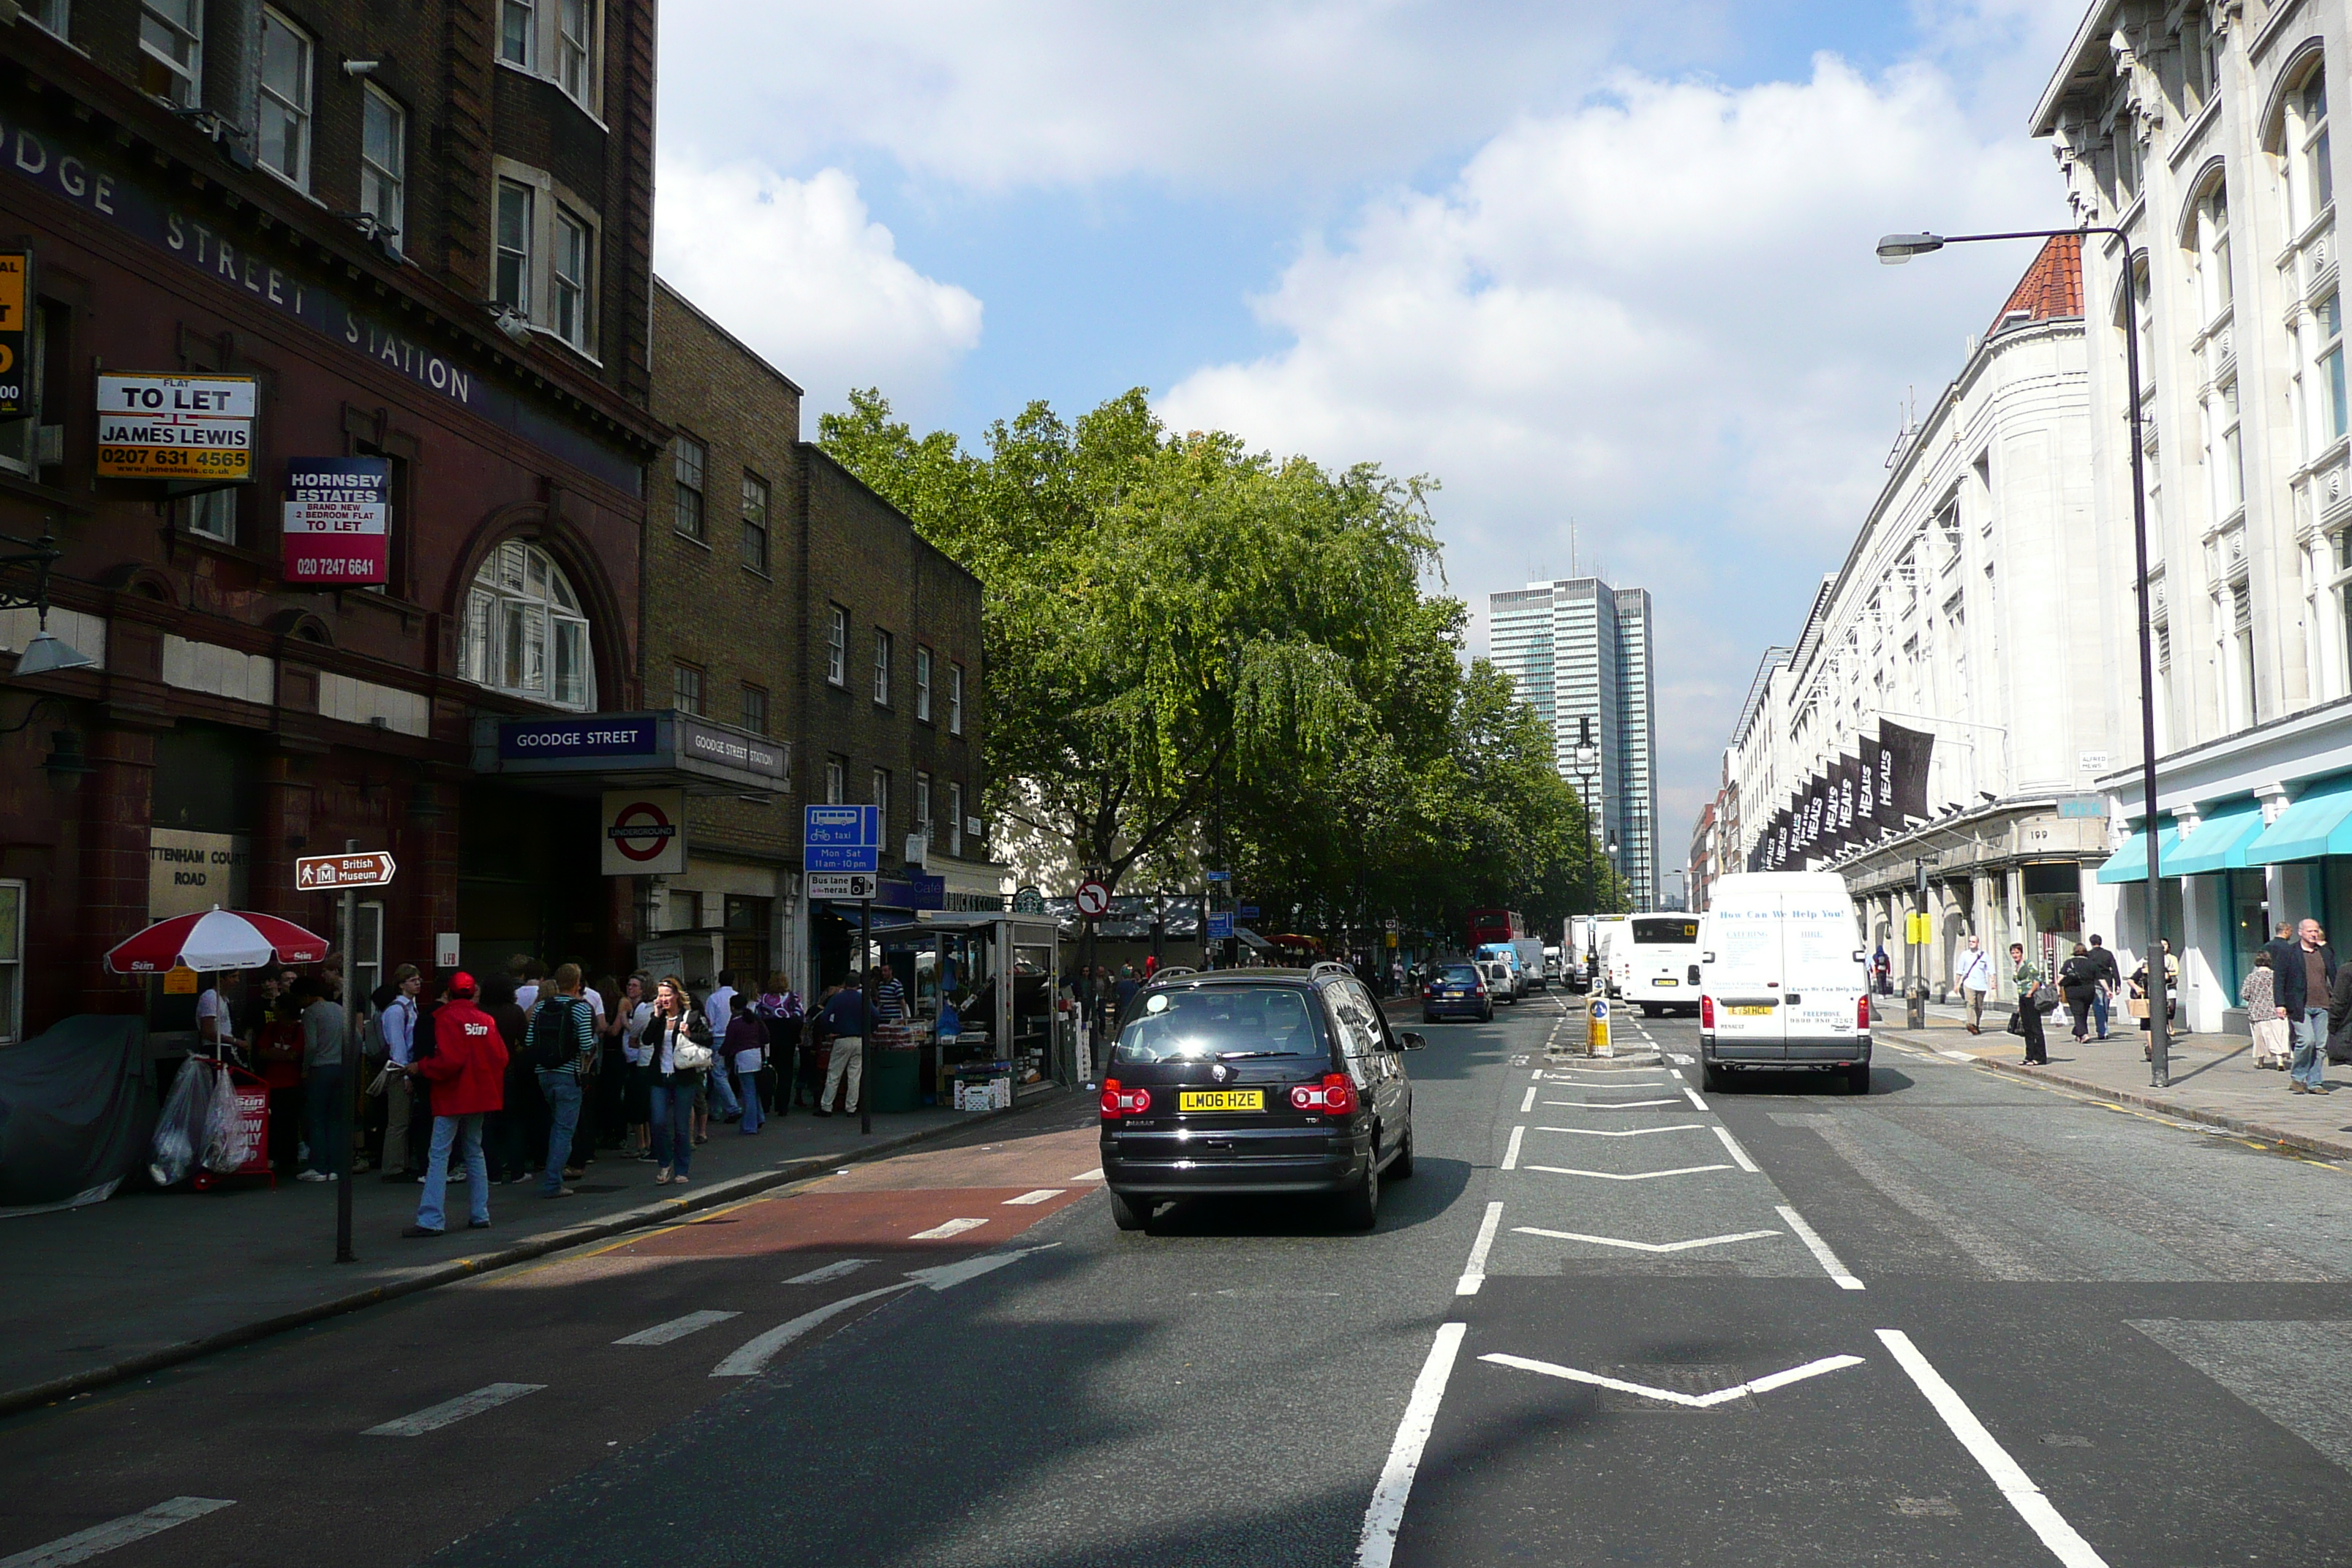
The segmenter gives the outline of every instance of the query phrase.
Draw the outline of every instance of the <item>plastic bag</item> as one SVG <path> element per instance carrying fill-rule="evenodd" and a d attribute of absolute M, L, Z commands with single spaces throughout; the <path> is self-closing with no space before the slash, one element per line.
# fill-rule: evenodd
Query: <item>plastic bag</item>
<path fill-rule="evenodd" d="M 257 1129 L 247 1116 L 241 1095 L 225 1070 L 208 1108 L 203 1161 L 206 1169 L 222 1173 L 234 1173 L 242 1170 L 257 1152 Z"/>
<path fill-rule="evenodd" d="M 175 1077 L 159 1118 L 153 1139 L 150 1174 L 159 1187 L 173 1186 L 188 1176 L 195 1157 L 198 1142 L 209 1126 L 210 1113 L 216 1097 L 217 1068 L 207 1059 L 191 1056 Z"/>

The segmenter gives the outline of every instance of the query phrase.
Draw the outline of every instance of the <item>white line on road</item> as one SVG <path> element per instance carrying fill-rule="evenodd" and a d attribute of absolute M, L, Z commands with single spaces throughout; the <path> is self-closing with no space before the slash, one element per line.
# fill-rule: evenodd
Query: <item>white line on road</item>
<path fill-rule="evenodd" d="M 1685 1086 L 1681 1091 L 1695 1108 L 1705 1112 L 1709 1109 L 1696 1091 Z"/>
<path fill-rule="evenodd" d="M 1545 1078 L 1546 1074 L 1544 1069 L 1538 1068 L 1534 1071 L 1532 1076 L 1537 1081 L 1540 1081 Z"/>
<path fill-rule="evenodd" d="M 1485 1362 L 1695 1408 L 1708 1408 L 1755 1393 L 1763 1393 L 1850 1366 L 1863 1364 L 1863 1358 L 1848 1354 L 1826 1358 L 1701 1396 L 1652 1387 L 1544 1362 L 1499 1353 L 1490 1353 L 1478 1358 Z"/>
<path fill-rule="evenodd" d="M 1104 1179 L 1104 1170 L 1098 1166 L 1089 1171 L 1067 1179 L 1073 1183 L 1094 1181 L 1100 1181 Z"/>
<path fill-rule="evenodd" d="M 1664 1126 L 1635 1129 L 1602 1130 L 1543 1126 L 1539 1125 L 1535 1130 L 1540 1131 L 1619 1138 L 1683 1131 L 1706 1130 L 1706 1124 L 1672 1124 Z"/>
<path fill-rule="evenodd" d="M 1531 1085 L 1525 1093 L 1521 1109 L 1522 1114 L 1533 1110 L 1536 1096 L 1538 1091 L 1537 1088 Z"/>
<path fill-rule="evenodd" d="M 1951 1059 L 1973 1064 L 1978 1058 L 1969 1053 L 1964 1051 L 1939 1047 L 1937 1053 Z"/>
<path fill-rule="evenodd" d="M 1063 1194 L 1066 1188 L 1045 1188 L 1033 1190 L 1004 1201 L 1006 1206 L 1039 1205 Z"/>
<path fill-rule="evenodd" d="M 170 1499 L 138 1513 L 123 1516 L 0 1560 L 0 1568 L 65 1568 L 235 1504 L 234 1500 L 182 1496 Z"/>
<path fill-rule="evenodd" d="M 1635 1181 L 1660 1178 L 1682 1174 L 1732 1170 L 1730 1165 L 1717 1163 L 1643 1173 L 1608 1173 L 1533 1164 L 1527 1166 L 1528 1170 L 1581 1176 L 1615 1181 Z"/>
<path fill-rule="evenodd" d="M 1831 1279 L 1842 1289 L 1852 1290 L 1865 1289 L 1864 1283 L 1845 1268 L 1826 1243 L 1792 1206 L 1776 1205 L 1778 1213 L 1815 1257 Z"/>
<path fill-rule="evenodd" d="M 913 1234 L 908 1239 L 947 1239 L 989 1224 L 985 1217 L 959 1217 L 950 1219 L 930 1228 Z"/>
<path fill-rule="evenodd" d="M 1517 1168 L 1527 1127 L 1523 1125 L 1513 1128 L 1500 1167 L 1504 1171 L 1510 1171 Z"/>
<path fill-rule="evenodd" d="M 1622 1102 L 1589 1102 L 1557 1100 L 1542 1101 L 1545 1105 L 1590 1110 L 1628 1110 L 1675 1104 L 1671 1098 Z"/>
<path fill-rule="evenodd" d="M 1876 1333 L 1959 1442 L 1984 1470 L 2011 1505 L 2066 1568 L 2106 1568 L 2105 1560 L 2064 1520 L 2009 1453 L 1990 1435 L 1963 1400 L 1901 1331 L 1881 1329 Z"/>
<path fill-rule="evenodd" d="M 1529 1226 L 1514 1226 L 1516 1232 L 1553 1238 L 1578 1241 L 1659 1254 L 1670 1253 L 1735 1242 L 1775 1237 L 1782 1234 L 1776 1230 L 1760 1230 L 1658 1244 Z"/>
<path fill-rule="evenodd" d="M 1413 1480 L 1466 1329 L 1465 1323 L 1451 1322 L 1442 1325 L 1414 1385 L 1379 1481 L 1365 1515 L 1356 1555 L 1358 1568 L 1389 1568 Z"/>
<path fill-rule="evenodd" d="M 367 1429 L 361 1435 L 388 1436 L 418 1436 L 541 1390 L 547 1385 L 518 1383 L 496 1383 L 413 1414 Z"/>
<path fill-rule="evenodd" d="M 703 1310 L 691 1312 L 616 1340 L 614 1345 L 652 1346 L 666 1344 L 704 1329 L 741 1315 L 738 1310 Z"/>
<path fill-rule="evenodd" d="M 1476 1295 L 1484 1282 L 1486 1263 L 1498 1226 L 1504 1205 L 1501 1202 L 1489 1202 L 1456 1289 L 1457 1296 Z"/>
<path fill-rule="evenodd" d="M 873 1260 L 851 1258 L 840 1260 L 788 1279 L 782 1282 L 789 1285 L 806 1285 L 824 1283 L 845 1277 L 866 1266 Z"/>
<path fill-rule="evenodd" d="M 805 1333 L 857 1305 L 913 1288 L 915 1281 L 904 1280 L 825 1303 L 752 1339 L 718 1363 L 709 1375 L 713 1377 L 751 1376 L 760 1373 L 775 1355 Z"/>
<path fill-rule="evenodd" d="M 1759 1167 L 1725 1126 L 1716 1125 L 1711 1129 L 1743 1171 L 1752 1173 L 1760 1173 Z"/>

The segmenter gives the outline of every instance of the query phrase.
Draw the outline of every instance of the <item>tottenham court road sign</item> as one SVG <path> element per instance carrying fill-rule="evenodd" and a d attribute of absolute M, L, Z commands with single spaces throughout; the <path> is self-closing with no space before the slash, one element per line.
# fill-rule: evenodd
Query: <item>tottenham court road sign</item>
<path fill-rule="evenodd" d="M 297 890 L 338 890 L 343 889 L 388 885 L 394 879 L 396 865 L 392 856 L 384 851 L 298 858 L 296 864 Z"/>
<path fill-rule="evenodd" d="M 877 873 L 880 829 L 878 808 L 872 805 L 810 805 L 804 807 L 803 870 L 809 873 Z"/>

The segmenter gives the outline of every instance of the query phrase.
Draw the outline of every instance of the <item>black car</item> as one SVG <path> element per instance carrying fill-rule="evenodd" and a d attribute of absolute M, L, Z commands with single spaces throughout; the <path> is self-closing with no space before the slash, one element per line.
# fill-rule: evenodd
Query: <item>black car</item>
<path fill-rule="evenodd" d="M 1419 1035 L 1393 1031 L 1369 989 L 1342 964 L 1324 963 L 1312 970 L 1227 969 L 1156 980 L 1131 999 L 1107 1068 L 1100 1102 L 1102 1167 L 1116 1222 L 1124 1230 L 1141 1229 L 1161 1201 L 1212 1194 L 1339 1194 L 1349 1224 L 1368 1229 L 1376 1222 L 1381 1180 L 1409 1177 L 1413 1164 L 1412 1092 L 1400 1053 L 1426 1044 Z"/>

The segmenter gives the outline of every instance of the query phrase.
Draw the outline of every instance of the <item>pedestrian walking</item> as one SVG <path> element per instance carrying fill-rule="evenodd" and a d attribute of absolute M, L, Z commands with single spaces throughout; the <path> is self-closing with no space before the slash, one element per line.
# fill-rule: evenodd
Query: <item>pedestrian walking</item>
<path fill-rule="evenodd" d="M 729 1072 L 722 1062 L 718 1069 L 708 1075 L 705 1101 L 698 1103 L 698 1142 L 707 1142 L 708 1108 L 715 1106 L 719 1121 L 739 1121 L 741 1111 Z M 721 969 L 717 984 L 702 1002 L 702 1011 L 713 1042 L 721 1040 L 734 1016 L 733 1000 L 737 994 L 733 970 Z"/>
<path fill-rule="evenodd" d="M 715 1059 L 707 1021 L 680 977 L 670 975 L 660 981 L 641 1041 L 649 1049 L 654 1079 L 649 1089 L 649 1112 L 653 1146 L 657 1167 L 656 1184 L 684 1184 L 688 1178 L 693 1145 L 692 1108 L 696 1091 Z"/>
<path fill-rule="evenodd" d="M 384 1182 L 411 1181 L 410 1146 L 413 1117 L 417 1097 L 411 1072 L 419 1014 L 419 999 L 424 977 L 415 964 L 404 963 L 394 972 L 394 994 L 379 1014 L 379 1034 L 386 1048 L 384 1102 L 387 1110 L 382 1160 Z"/>
<path fill-rule="evenodd" d="M 770 1037 L 765 1021 L 751 1007 L 751 999 L 739 991 L 730 995 L 731 1018 L 721 1040 L 721 1059 L 735 1077 L 737 1096 L 740 1108 L 740 1131 L 743 1135 L 756 1135 L 762 1122 L 759 1075 L 764 1066 Z"/>
<path fill-rule="evenodd" d="M 784 973 L 771 975 L 756 1006 L 768 1029 L 774 1114 L 783 1116 L 802 1096 L 802 1072 L 797 1061 L 804 1026 L 803 1005 Z"/>
<path fill-rule="evenodd" d="M 2290 1070 L 2290 1092 L 2326 1094 L 2332 1092 L 2325 1083 L 2328 1013 L 2337 967 L 2333 951 L 2316 920 L 2305 919 L 2297 926 L 2293 962 L 2299 970 L 2301 1010 L 2289 1002 L 2290 1016 L 2298 1021 L 2298 1037 Z"/>
<path fill-rule="evenodd" d="M 2152 1057 L 2152 1006 L 2147 987 L 2150 976 L 2148 962 L 2144 958 L 2134 971 L 2129 981 L 2131 999 L 2141 1004 L 2133 1010 L 2139 1016 L 2139 1029 L 2151 1035 L 2151 1039 L 2143 1044 L 2143 1058 L 2147 1060 Z M 2177 1019 L 2179 967 L 2177 959 L 2170 953 L 2168 942 L 2159 941 L 2158 945 L 2162 963 L 2167 1001 L 2167 1025 Z"/>
<path fill-rule="evenodd" d="M 416 1063 L 414 1070 L 433 1085 L 434 1128 L 415 1221 L 403 1234 L 410 1238 L 440 1236 L 445 1228 L 444 1201 L 452 1152 L 461 1154 L 468 1190 L 469 1226 L 488 1228 L 488 1171 L 483 1145 L 484 1119 L 503 1106 L 508 1051 L 493 1020 L 476 1005 L 478 985 L 472 974 L 460 971 L 451 976 L 443 1004 L 433 1013 L 433 1053 Z"/>
<path fill-rule="evenodd" d="M 2291 1027 L 2285 1009 L 2278 1004 L 2277 973 L 2273 955 L 2267 947 L 2254 953 L 2253 964 L 2242 984 L 2241 998 L 2247 1010 L 2252 1044 L 2252 1064 L 2256 1068 L 2285 1070 L 2291 1063 Z M 2352 975 L 2352 966 L 2348 966 L 2338 976 Z M 2346 1005 L 2352 1008 L 2352 996 L 2347 996 Z"/>
<path fill-rule="evenodd" d="M 2013 969 L 2013 981 L 2017 996 L 2017 1019 L 2025 1045 L 2025 1065 L 2048 1065 L 2042 1012 L 2036 998 L 2044 978 L 2039 966 L 2029 961 L 2023 943 L 2011 942 L 2009 952 Z"/>
<path fill-rule="evenodd" d="M 337 1181 L 343 1142 L 350 1138 L 352 1117 L 343 1059 L 345 1034 L 343 1008 L 329 997 L 323 982 L 307 978 L 298 984 L 297 992 L 301 1004 L 299 1020 L 303 1054 L 303 1091 L 309 1160 L 299 1180 L 314 1183 Z"/>
<path fill-rule="evenodd" d="M 1891 971 L 1891 962 L 1883 939 L 1875 947 L 1872 966 L 1878 994 L 1884 995 L 1892 995 Z"/>
<path fill-rule="evenodd" d="M 1993 973 L 1989 955 L 1982 951 L 1979 937 L 1970 935 L 1956 964 L 1955 982 L 1963 995 L 1966 1007 L 1966 1028 L 1970 1035 L 1981 1035 L 1981 1016 L 1986 995 L 1993 987 Z"/>
<path fill-rule="evenodd" d="M 523 1052 L 530 1014 L 516 998 L 522 994 L 509 978 L 494 976 L 481 984 L 478 1005 L 493 1023 L 508 1053 L 501 1109 L 488 1116 L 485 1125 L 486 1156 L 491 1182 L 516 1184 L 527 1179 L 539 1166 L 534 1152 L 543 1145 L 544 1102 L 540 1096 L 533 1068 Z M 535 1000 L 540 985 L 535 981 L 528 986 Z"/>
<path fill-rule="evenodd" d="M 2091 1014 L 2096 1000 L 2099 984 L 2097 970 L 2085 946 L 2078 942 L 2059 971 L 2059 990 L 2072 1016 L 2074 1038 L 2078 1044 L 2087 1042 L 2091 1025 Z"/>
<path fill-rule="evenodd" d="M 814 1115 L 828 1116 L 836 1090 L 846 1087 L 841 1113 L 845 1115 L 856 1112 L 862 1083 L 863 1050 L 869 1022 L 863 988 L 846 984 L 838 988 L 826 1003 L 820 1020 L 830 1048 L 827 1070 Z"/>
<path fill-rule="evenodd" d="M 656 1078 L 653 1049 L 645 1037 L 653 1012 L 651 978 L 641 972 L 631 975 L 624 986 L 622 1008 L 616 1014 L 621 1022 L 625 1076 L 622 1110 L 626 1130 L 625 1149 L 632 1158 L 650 1162 L 655 1158 L 650 1133 L 650 1091 Z"/>
<path fill-rule="evenodd" d="M 2347 1046 L 2352 1046 L 2352 963 L 2339 966 L 2331 994 L 2329 1015 L 2329 1031 L 2326 1057 L 2328 1061 L 2341 1061 L 2347 1058 Z"/>
<path fill-rule="evenodd" d="M 2094 1012 L 2097 1039 L 2103 1041 L 2109 1038 L 2109 1019 L 2114 997 L 2123 989 L 2122 978 L 2113 952 L 2104 946 L 2101 935 L 2095 933 L 2088 938 L 2092 962 L 2099 978 L 2099 985 L 2095 994 Z"/>
<path fill-rule="evenodd" d="M 540 1093 L 550 1112 L 548 1139 L 540 1184 L 541 1195 L 549 1199 L 574 1195 L 577 1190 L 564 1184 L 586 1089 L 597 1050 L 593 1006 L 583 996 L 581 971 L 575 963 L 564 963 L 552 973 L 552 994 L 541 995 L 530 1017 L 525 1055 L 535 1074 Z"/>

